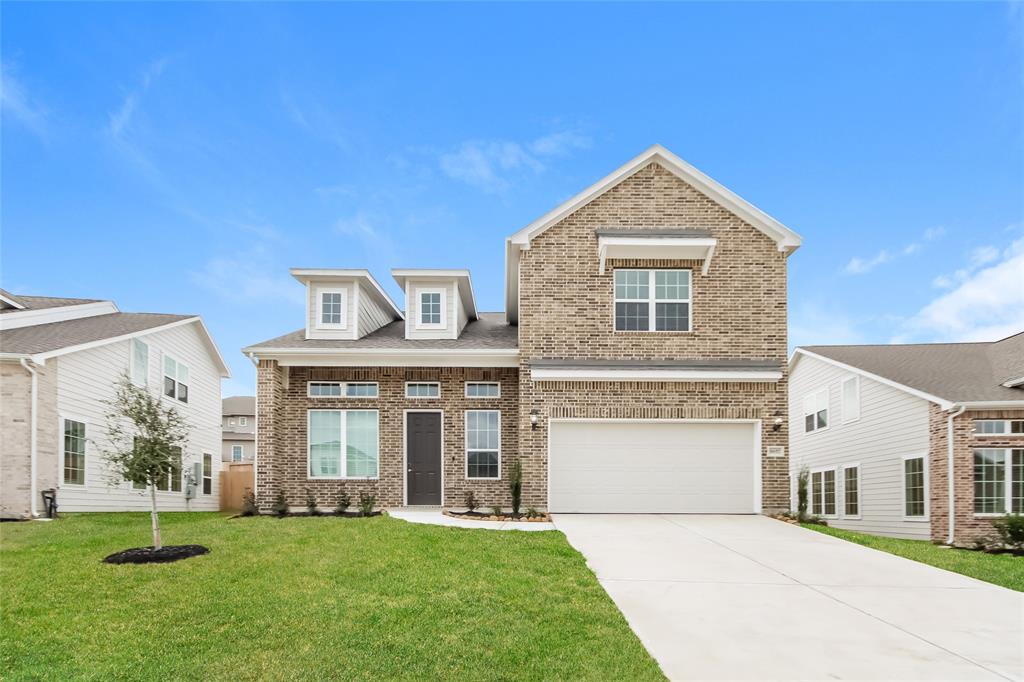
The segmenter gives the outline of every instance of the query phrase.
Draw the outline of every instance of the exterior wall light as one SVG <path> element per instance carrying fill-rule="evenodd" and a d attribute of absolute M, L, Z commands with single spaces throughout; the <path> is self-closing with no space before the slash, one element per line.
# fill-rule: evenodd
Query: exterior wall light
<path fill-rule="evenodd" d="M 539 415 L 539 411 L 536 409 L 532 409 L 530 413 L 530 421 L 532 430 L 536 430 L 538 425 Z"/>
<path fill-rule="evenodd" d="M 778 432 L 783 424 L 783 420 L 781 416 L 776 416 L 773 422 L 772 430 Z"/>

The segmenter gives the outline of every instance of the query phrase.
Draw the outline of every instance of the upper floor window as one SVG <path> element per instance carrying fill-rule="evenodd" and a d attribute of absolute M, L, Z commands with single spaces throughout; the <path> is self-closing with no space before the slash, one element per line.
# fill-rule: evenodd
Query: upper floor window
<path fill-rule="evenodd" d="M 228 422 L 229 424 L 229 426 L 233 426 L 236 424 L 236 420 L 233 418 L 229 418 Z"/>
<path fill-rule="evenodd" d="M 164 395 L 168 397 L 175 398 L 182 402 L 188 403 L 189 383 L 189 370 L 187 366 L 169 355 L 164 355 Z"/>
<path fill-rule="evenodd" d="M 246 417 L 242 416 L 241 418 L 240 416 L 238 422 L 239 426 L 247 426 L 248 421 Z"/>
<path fill-rule="evenodd" d="M 377 382 L 308 382 L 308 397 L 327 397 L 374 398 L 378 397 L 379 390 Z"/>
<path fill-rule="evenodd" d="M 436 382 L 423 382 L 417 383 L 411 382 L 406 384 L 406 398 L 436 398 L 440 397 L 440 384 Z"/>
<path fill-rule="evenodd" d="M 842 389 L 842 420 L 844 424 L 857 421 L 860 415 L 860 394 L 859 377 L 853 376 L 843 380 L 841 385 Z"/>
<path fill-rule="evenodd" d="M 445 314 L 445 291 L 441 289 L 417 289 L 419 309 L 416 324 L 417 328 L 431 328 L 444 327 L 446 323 Z"/>
<path fill-rule="evenodd" d="M 465 387 L 465 394 L 467 398 L 497 398 L 501 396 L 500 382 L 466 382 Z"/>
<path fill-rule="evenodd" d="M 316 326 L 322 329 L 342 329 L 346 327 L 347 290 L 343 289 L 331 288 L 319 288 L 317 292 L 317 309 Z"/>
<path fill-rule="evenodd" d="M 615 305 L 615 331 L 689 331 L 691 327 L 691 270 L 646 270 L 618 269 L 614 271 Z"/>
<path fill-rule="evenodd" d="M 132 339 L 131 344 L 131 354 L 130 358 L 131 378 L 132 382 L 137 386 L 144 387 L 148 385 L 148 372 L 149 364 L 148 345 L 144 342 L 137 339 Z"/>
<path fill-rule="evenodd" d="M 829 421 L 829 393 L 828 388 L 824 388 L 809 395 L 804 397 L 803 408 L 805 433 L 808 433 L 826 428 Z"/>
<path fill-rule="evenodd" d="M 976 419 L 974 422 L 974 434 L 981 436 L 1014 435 L 1024 435 L 1024 420 L 986 420 Z"/>

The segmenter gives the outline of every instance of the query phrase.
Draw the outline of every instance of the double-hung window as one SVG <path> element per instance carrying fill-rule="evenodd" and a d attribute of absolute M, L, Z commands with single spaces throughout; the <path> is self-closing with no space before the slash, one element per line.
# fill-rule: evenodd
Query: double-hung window
<path fill-rule="evenodd" d="M 683 269 L 671 270 L 650 270 L 618 269 L 614 271 L 615 331 L 689 331 L 691 327 L 691 271 Z"/>
<path fill-rule="evenodd" d="M 842 408 L 842 421 L 844 424 L 856 421 L 860 418 L 860 384 L 858 376 L 852 376 L 843 380 L 841 386 Z"/>
<path fill-rule="evenodd" d="M 189 370 L 187 366 L 169 355 L 165 354 L 163 359 L 164 369 L 164 395 L 171 398 L 175 398 L 184 403 L 188 403 L 189 385 Z"/>
<path fill-rule="evenodd" d="M 146 387 L 148 383 L 149 360 L 148 345 L 144 342 L 138 339 L 131 339 L 131 345 L 130 366 L 132 383 L 140 387 Z"/>
<path fill-rule="evenodd" d="M 465 412 L 466 446 L 466 476 L 470 479 L 500 479 L 500 412 L 496 410 L 470 410 Z"/>
<path fill-rule="evenodd" d="M 860 517 L 859 495 L 860 487 L 859 465 L 847 465 L 843 467 L 843 495 L 844 499 L 843 512 L 844 516 L 851 517 Z"/>
<path fill-rule="evenodd" d="M 406 398 L 440 398 L 440 384 L 437 382 L 406 382 L 405 392 Z"/>
<path fill-rule="evenodd" d="M 378 477 L 379 449 L 378 410 L 308 410 L 308 440 L 309 478 L 367 478 L 374 479 Z"/>
<path fill-rule="evenodd" d="M 979 436 L 1017 436 L 1024 435 L 1024 420 L 974 420 L 974 433 Z"/>
<path fill-rule="evenodd" d="M 500 382 L 466 382 L 465 387 L 465 396 L 468 398 L 497 398 L 501 397 Z"/>
<path fill-rule="evenodd" d="M 243 461 L 243 445 L 232 445 L 232 462 L 239 462 Z"/>
<path fill-rule="evenodd" d="M 927 506 L 926 501 L 927 495 L 925 458 L 921 456 L 911 456 L 903 458 L 904 504 L 904 517 L 911 519 L 918 519 L 925 518 L 927 514 Z"/>
<path fill-rule="evenodd" d="M 809 433 L 826 428 L 829 422 L 829 392 L 828 388 L 824 388 L 804 397 L 803 409 L 805 433 Z"/>
<path fill-rule="evenodd" d="M 1024 513 L 1024 448 L 980 448 L 974 450 L 974 513 L 982 514 Z"/>
<path fill-rule="evenodd" d="M 317 296 L 316 327 L 320 329 L 345 329 L 347 325 L 347 290 L 343 288 L 317 288 Z"/>
<path fill-rule="evenodd" d="M 212 494 L 213 466 L 213 459 L 212 455 L 208 453 L 203 453 L 202 474 L 202 488 L 203 494 Z"/>
<path fill-rule="evenodd" d="M 836 514 L 836 469 L 824 469 L 811 472 L 811 482 L 810 491 L 812 503 L 812 514 L 831 516 Z"/>
<path fill-rule="evenodd" d="M 86 459 L 86 427 L 85 423 L 68 419 L 64 419 L 64 453 L 63 480 L 64 484 L 85 485 Z"/>

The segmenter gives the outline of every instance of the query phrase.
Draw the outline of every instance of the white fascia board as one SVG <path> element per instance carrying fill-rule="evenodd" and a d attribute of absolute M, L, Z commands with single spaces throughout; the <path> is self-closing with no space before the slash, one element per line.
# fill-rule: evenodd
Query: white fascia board
<path fill-rule="evenodd" d="M 519 355 L 517 349 L 484 349 L 472 350 L 450 349 L 427 350 L 397 349 L 390 350 L 372 349 L 353 349 L 341 352 L 328 349 L 268 349 L 250 348 L 243 351 L 253 360 L 264 359 L 276 360 L 281 366 L 391 366 L 412 367 L 417 366 L 440 367 L 518 367 Z"/>
<path fill-rule="evenodd" d="M 680 382 L 775 382 L 781 380 L 783 372 L 767 370 L 759 371 L 714 370 L 612 369 L 573 368 L 567 369 L 542 368 L 532 368 L 531 378 L 536 381 L 649 381 Z"/>
<path fill-rule="evenodd" d="M 112 301 L 99 301 L 99 302 L 84 304 L 37 309 L 24 309 L 17 312 L 10 312 L 0 315 L 0 330 L 7 330 L 97 316 L 120 312 L 117 307 Z"/>
<path fill-rule="evenodd" d="M 988 410 L 1011 409 L 1024 409 L 1024 399 L 1013 401 L 966 401 L 956 403 L 956 406 L 962 407 L 968 410 Z"/>
<path fill-rule="evenodd" d="M 1024 377 L 1019 377 L 1021 378 L 1012 379 L 1008 381 L 1003 383 L 1002 386 L 1009 388 L 1013 388 L 1015 387 L 1024 385 Z"/>
<path fill-rule="evenodd" d="M 599 266 L 599 274 L 605 274 L 605 263 L 607 259 L 655 259 L 698 260 L 703 261 L 702 273 L 706 276 L 717 240 L 709 237 L 692 238 L 688 237 L 652 237 L 600 236 L 598 240 Z"/>
<path fill-rule="evenodd" d="M 794 351 L 789 364 L 789 370 L 791 375 L 801 355 L 811 357 L 883 384 L 903 391 L 909 394 L 937 404 L 944 410 L 952 408 L 956 403 L 911 387 L 854 366 L 843 363 L 798 347 Z"/>
<path fill-rule="evenodd" d="M 329 281 L 333 279 L 354 279 L 369 282 L 373 290 L 382 302 L 391 309 L 398 319 L 404 319 L 404 314 L 367 269 L 300 268 L 292 268 L 289 272 L 296 279 L 307 287 L 307 300 L 309 296 L 308 287 L 313 280 Z"/>
<path fill-rule="evenodd" d="M 25 309 L 24 305 L 15 299 L 0 293 L 0 301 L 8 304 L 16 309 Z"/>

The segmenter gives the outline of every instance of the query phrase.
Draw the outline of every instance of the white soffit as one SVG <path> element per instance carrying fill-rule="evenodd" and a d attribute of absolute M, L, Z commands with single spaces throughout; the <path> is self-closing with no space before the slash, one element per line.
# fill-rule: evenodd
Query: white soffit
<path fill-rule="evenodd" d="M 650 259 L 695 260 L 703 261 L 702 274 L 707 275 L 717 242 L 713 237 L 651 237 L 599 236 L 598 241 L 599 267 L 600 274 L 605 274 L 605 263 L 607 259 Z"/>

